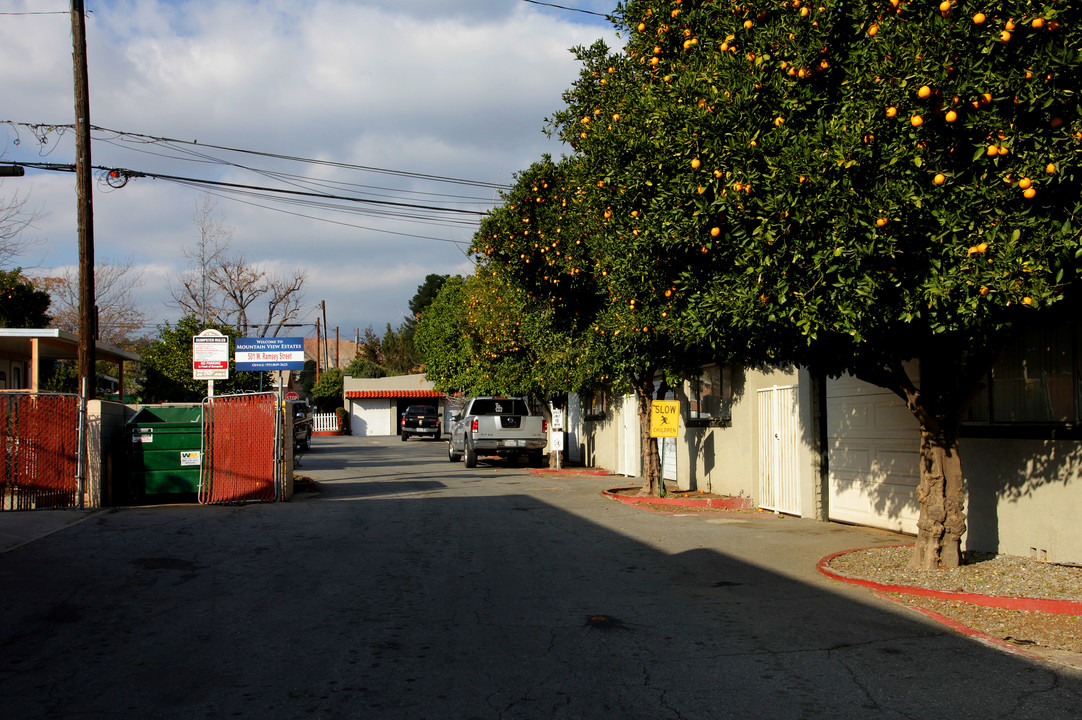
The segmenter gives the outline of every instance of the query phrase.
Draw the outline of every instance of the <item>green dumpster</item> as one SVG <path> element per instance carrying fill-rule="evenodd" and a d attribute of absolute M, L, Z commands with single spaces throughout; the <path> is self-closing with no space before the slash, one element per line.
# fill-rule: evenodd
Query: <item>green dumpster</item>
<path fill-rule="evenodd" d="M 141 409 L 127 423 L 130 438 L 129 449 L 129 461 L 134 493 L 146 500 L 159 500 L 166 495 L 178 500 L 180 495 L 195 495 L 198 491 L 201 456 L 202 410 L 200 406 L 187 407 L 158 407 Z"/>

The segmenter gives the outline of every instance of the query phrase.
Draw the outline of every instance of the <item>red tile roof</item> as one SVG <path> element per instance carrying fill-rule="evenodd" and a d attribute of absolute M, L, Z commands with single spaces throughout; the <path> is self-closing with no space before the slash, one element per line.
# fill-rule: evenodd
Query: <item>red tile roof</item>
<path fill-rule="evenodd" d="M 444 393 L 432 390 L 354 390 L 352 391 L 346 391 L 345 396 L 349 399 L 372 398 L 408 398 L 412 397 L 433 398 L 444 397 Z"/>

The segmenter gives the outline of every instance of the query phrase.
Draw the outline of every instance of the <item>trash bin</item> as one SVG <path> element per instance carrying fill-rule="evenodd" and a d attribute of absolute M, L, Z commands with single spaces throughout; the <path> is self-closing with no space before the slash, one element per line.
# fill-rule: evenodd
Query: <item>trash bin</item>
<path fill-rule="evenodd" d="M 130 438 L 128 455 L 134 493 L 137 501 L 185 500 L 194 499 L 198 491 L 201 457 L 202 406 L 185 407 L 158 407 L 141 409 L 126 423 Z"/>

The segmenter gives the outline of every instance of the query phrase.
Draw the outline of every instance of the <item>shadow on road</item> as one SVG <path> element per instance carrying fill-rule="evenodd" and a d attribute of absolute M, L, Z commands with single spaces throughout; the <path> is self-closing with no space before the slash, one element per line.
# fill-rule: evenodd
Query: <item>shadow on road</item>
<path fill-rule="evenodd" d="M 318 472 L 326 497 L 276 505 L 140 508 L 105 514 L 0 557 L 0 680 L 5 718 L 121 717 L 580 718 L 1062 717 L 1079 703 L 1079 677 L 1003 653 L 846 590 L 771 569 L 782 553 L 813 556 L 846 540 L 815 522 L 707 524 L 702 518 L 660 517 L 599 498 L 596 478 L 534 479 L 524 472 L 512 493 L 484 481 L 493 471 L 467 472 L 431 454 L 405 454 L 388 446 L 369 449 L 344 443 Z"/>

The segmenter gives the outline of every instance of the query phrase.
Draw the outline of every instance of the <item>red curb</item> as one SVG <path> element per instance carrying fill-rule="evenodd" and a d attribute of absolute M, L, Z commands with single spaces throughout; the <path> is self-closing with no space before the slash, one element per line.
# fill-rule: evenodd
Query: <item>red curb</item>
<path fill-rule="evenodd" d="M 848 553 L 873 548 L 859 548 L 834 553 L 823 558 L 817 563 L 818 570 L 826 576 L 838 581 L 865 587 L 882 592 L 897 593 L 965 602 L 974 605 L 1007 609 L 1033 611 L 1078 616 L 1082 616 L 1082 602 L 1076 601 L 1036 598 L 1004 597 L 970 593 L 941 591 L 902 585 L 888 584 L 847 576 L 829 568 L 829 562 L 835 558 Z M 912 547 L 907 544 L 891 547 Z"/>
<path fill-rule="evenodd" d="M 1034 659 L 1040 659 L 1039 655 L 1032 653 L 1009 642 L 972 628 L 932 610 L 925 608 L 908 605 L 896 597 L 882 593 L 876 592 L 876 596 L 891 602 L 913 610 L 930 618 L 946 626 L 959 633 L 978 640 L 986 642 L 1002 649 Z"/>
<path fill-rule="evenodd" d="M 529 470 L 533 474 L 569 474 L 593 476 L 607 476 L 611 474 L 608 470 L 579 469 L 563 469 L 541 468 L 534 468 Z"/>
<path fill-rule="evenodd" d="M 748 510 L 756 508 L 750 498 L 660 498 L 651 496 L 625 495 L 616 491 L 633 489 L 637 486 L 631 486 L 626 488 L 616 488 L 601 491 L 603 496 L 630 505 L 646 504 L 691 507 L 703 507 L 715 509 L 736 510 Z"/>
<path fill-rule="evenodd" d="M 313 431 L 312 436 L 337 436 L 341 435 L 341 431 Z"/>

